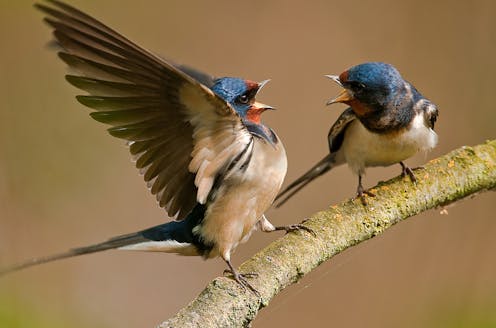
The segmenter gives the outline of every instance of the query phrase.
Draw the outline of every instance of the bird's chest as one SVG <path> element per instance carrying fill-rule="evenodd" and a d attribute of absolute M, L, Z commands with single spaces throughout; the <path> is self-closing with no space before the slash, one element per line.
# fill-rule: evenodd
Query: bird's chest
<path fill-rule="evenodd" d="M 201 231 L 203 237 L 217 245 L 221 254 L 223 248 L 234 248 L 246 236 L 250 234 L 263 213 L 269 208 L 281 187 L 287 168 L 287 161 L 284 148 L 280 142 L 275 146 L 255 138 L 251 158 L 246 168 L 231 175 L 228 179 L 224 181 L 214 201 L 209 206 Z"/>
<path fill-rule="evenodd" d="M 359 173 L 363 173 L 364 169 L 370 166 L 388 166 L 404 160 L 412 156 L 417 152 L 421 150 L 428 150 L 434 147 L 437 142 L 437 136 L 434 131 L 423 124 L 423 117 L 417 116 L 407 128 L 390 133 L 375 133 L 368 130 L 357 120 L 351 123 L 350 127 L 347 129 L 342 147 L 342 156 L 354 172 Z"/>
<path fill-rule="evenodd" d="M 242 182 L 237 185 L 241 188 L 251 187 L 259 190 L 255 193 L 270 197 L 271 198 L 277 194 L 286 174 L 287 166 L 287 160 L 285 150 L 280 140 L 275 146 L 259 139 L 255 139 L 254 147 L 251 160 L 245 172 L 240 172 L 238 178 Z"/>
<path fill-rule="evenodd" d="M 246 170 L 241 170 L 230 178 L 226 183 L 229 187 L 225 194 L 230 194 L 225 196 L 235 203 L 246 202 L 244 206 L 240 204 L 239 208 L 244 210 L 247 216 L 254 216 L 254 222 L 246 222 L 247 225 L 251 227 L 258 219 L 270 206 L 281 187 L 287 170 L 287 161 L 285 152 L 281 142 L 274 146 L 261 140 L 255 139 L 253 151 L 251 158 Z"/>

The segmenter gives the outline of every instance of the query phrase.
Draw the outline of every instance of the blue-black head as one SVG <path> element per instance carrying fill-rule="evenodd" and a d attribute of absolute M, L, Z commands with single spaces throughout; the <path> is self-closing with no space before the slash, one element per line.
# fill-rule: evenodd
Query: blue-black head
<path fill-rule="evenodd" d="M 406 83 L 396 68 L 389 64 L 378 62 L 369 62 L 352 67 L 342 73 L 338 76 L 327 75 L 345 89 L 338 96 L 327 103 L 328 105 L 339 102 L 349 104 L 358 116 L 364 115 L 374 112 L 385 110 L 402 96 L 401 92 L 405 94 Z"/>
<path fill-rule="evenodd" d="M 269 109 L 273 109 L 273 107 L 256 102 L 255 98 L 258 93 L 269 80 L 258 82 L 237 78 L 227 77 L 216 79 L 212 87 L 212 91 L 232 106 L 237 113 L 243 118 L 258 124 L 260 123 L 260 116 L 262 112 Z"/>

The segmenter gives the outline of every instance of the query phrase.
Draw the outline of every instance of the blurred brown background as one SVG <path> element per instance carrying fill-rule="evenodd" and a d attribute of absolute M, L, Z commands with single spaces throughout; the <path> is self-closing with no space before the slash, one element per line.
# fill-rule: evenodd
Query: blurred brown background
<path fill-rule="evenodd" d="M 496 70 L 496 3 L 492 1 L 320 1 L 292 3 L 287 1 L 178 1 L 70 1 L 154 52 L 219 76 L 230 75 L 258 80 L 273 79 L 258 99 L 279 109 L 265 115 L 265 122 L 275 129 L 285 143 L 289 159 L 288 183 L 327 153 L 326 132 L 345 106 L 324 107 L 325 100 L 337 94 L 339 88 L 323 77 L 364 61 L 385 61 L 394 64 L 410 82 L 441 108 L 437 128 L 441 144 L 432 152 L 407 161 L 413 167 L 462 145 L 473 145 L 495 137 L 496 112 L 493 104 Z M 90 120 L 89 111 L 73 99 L 78 92 L 64 81 L 65 66 L 47 46 L 51 34 L 29 1 L 0 0 L 0 231 L 0 266 L 80 246 L 161 223 L 168 218 L 158 207 L 139 176 L 122 141 L 109 137 L 102 125 Z M 450 208 L 447 217 L 434 210 L 400 223 L 381 236 L 344 252 L 277 297 L 258 317 L 253 327 L 398 327 L 496 327 L 496 248 L 495 193 L 486 193 Z M 33 268 L 0 279 L 0 327 L 152 327 L 170 316 L 196 296 L 210 280 L 224 271 L 225 263 L 170 255 L 110 251 Z M 292 223 L 353 195 L 357 180 L 346 167 L 340 167 L 311 185 L 280 210 L 270 210 L 268 215 L 275 224 Z M 277 236 L 257 233 L 235 253 L 234 263 L 238 265 Z M 367 187 L 399 174 L 400 166 L 369 170 L 364 182 Z"/>

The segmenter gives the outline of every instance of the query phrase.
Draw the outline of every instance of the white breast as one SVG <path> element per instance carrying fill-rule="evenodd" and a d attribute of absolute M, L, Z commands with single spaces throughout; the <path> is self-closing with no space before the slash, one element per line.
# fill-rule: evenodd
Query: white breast
<path fill-rule="evenodd" d="M 356 174 L 363 174 L 366 167 L 373 166 L 387 166 L 398 163 L 414 155 L 419 151 L 426 151 L 432 149 L 437 143 L 437 134 L 430 128 L 425 125 L 423 114 L 418 114 L 407 129 L 388 134 L 380 134 L 371 132 L 365 128 L 359 120 L 353 121 L 347 129 L 342 146 L 337 157 L 339 162 L 346 162 Z"/>
<path fill-rule="evenodd" d="M 214 203 L 210 204 L 202 225 L 199 231 L 206 242 L 211 242 L 215 244 L 214 248 L 209 255 L 211 257 L 220 254 L 225 258 L 229 258 L 229 253 L 242 241 L 246 240 L 265 211 L 269 208 L 281 187 L 287 168 L 287 161 L 285 151 L 281 141 L 275 146 L 255 138 L 252 157 L 248 166 L 245 171 L 230 175 L 228 179 L 219 190 Z"/>

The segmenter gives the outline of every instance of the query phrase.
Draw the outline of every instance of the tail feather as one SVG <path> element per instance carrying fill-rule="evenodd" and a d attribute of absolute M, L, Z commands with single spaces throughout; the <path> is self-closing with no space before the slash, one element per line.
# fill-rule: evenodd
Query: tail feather
<path fill-rule="evenodd" d="M 4 269 L 0 269 L 0 276 L 16 271 L 24 269 L 33 266 L 54 261 L 77 256 L 87 254 L 94 253 L 117 248 L 142 242 L 148 240 L 139 232 L 112 238 L 104 242 L 88 246 L 70 249 L 69 251 L 44 257 L 34 258 L 10 267 Z"/>
<path fill-rule="evenodd" d="M 304 187 L 318 177 L 329 171 L 334 165 L 335 161 L 335 157 L 336 153 L 331 153 L 326 156 L 303 175 L 299 178 L 293 182 L 282 191 L 278 195 L 275 199 L 276 204 L 276 208 L 278 208 L 288 201 L 288 200 Z"/>
<path fill-rule="evenodd" d="M 203 244 L 193 232 L 194 227 L 203 220 L 205 211 L 205 205 L 197 204 L 190 214 L 183 221 L 173 221 L 144 230 L 137 232 L 115 237 L 103 242 L 83 247 L 71 249 L 69 251 L 49 256 L 32 259 L 4 269 L 0 269 L 0 276 L 33 266 L 54 261 L 86 254 L 94 253 L 112 249 L 172 252 L 184 255 L 198 255 L 209 250 L 209 246 Z"/>

